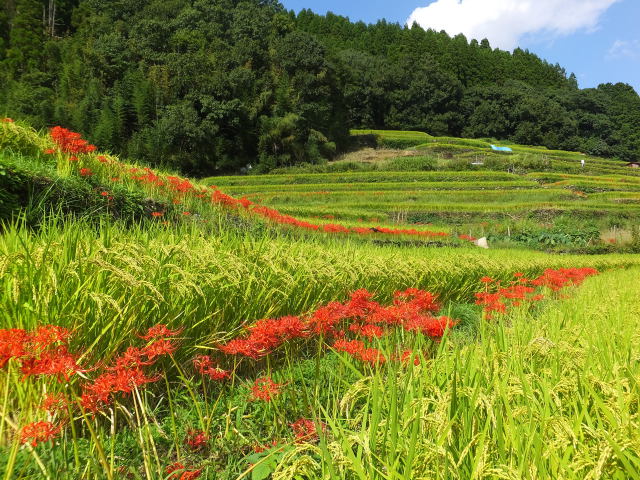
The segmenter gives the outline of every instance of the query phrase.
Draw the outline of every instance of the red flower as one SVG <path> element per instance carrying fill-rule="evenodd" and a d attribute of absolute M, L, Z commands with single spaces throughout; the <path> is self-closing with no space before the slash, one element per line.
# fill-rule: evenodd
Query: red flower
<path fill-rule="evenodd" d="M 2 122 L 7 123 L 14 123 L 14 120 L 11 118 L 7 117 L 2 119 Z"/>
<path fill-rule="evenodd" d="M 61 427 L 57 426 L 50 422 L 41 421 L 39 422 L 35 422 L 27 425 L 22 428 L 20 436 L 20 443 L 23 444 L 29 442 L 33 448 L 35 447 L 40 443 L 52 440 L 61 432 Z"/>
<path fill-rule="evenodd" d="M 164 337 L 174 337 L 180 334 L 184 329 L 182 328 L 174 330 L 169 329 L 166 325 L 162 324 L 158 324 L 148 329 L 146 335 L 139 337 L 143 339 L 148 340 Z"/>
<path fill-rule="evenodd" d="M 398 358 L 399 361 L 406 365 L 413 357 L 413 362 L 416 367 L 420 364 L 420 360 L 419 356 L 415 355 L 413 351 L 409 350 L 404 350 L 400 355 Z"/>
<path fill-rule="evenodd" d="M 108 163 L 108 158 L 102 155 L 98 155 L 97 158 L 100 163 Z"/>
<path fill-rule="evenodd" d="M 164 214 L 164 212 L 153 212 L 152 211 L 151 216 L 156 217 L 162 217 Z"/>
<path fill-rule="evenodd" d="M 231 373 L 220 368 L 214 365 L 212 359 L 208 356 L 198 356 L 193 359 L 194 368 L 202 375 L 206 376 L 215 381 L 220 381 L 230 377 Z"/>
<path fill-rule="evenodd" d="M 27 354 L 27 343 L 29 339 L 29 336 L 25 330 L 19 329 L 0 329 L 0 369 L 12 358 L 21 358 Z"/>
<path fill-rule="evenodd" d="M 101 196 L 106 197 L 110 196 L 108 195 L 110 194 L 106 191 L 102 191 L 101 194 Z"/>
<path fill-rule="evenodd" d="M 52 351 L 47 351 L 41 354 L 38 358 L 34 357 L 23 359 L 21 369 L 24 377 L 45 375 L 56 376 L 60 379 L 64 378 L 67 382 L 73 374 L 82 371 L 76 361 L 76 357 L 67 351 L 67 347 L 63 345 Z"/>
<path fill-rule="evenodd" d="M 63 394 L 45 394 L 40 408 L 46 411 L 52 415 L 67 409 L 67 401 Z"/>
<path fill-rule="evenodd" d="M 79 171 L 80 176 L 85 177 L 92 176 L 93 174 L 93 172 L 88 168 L 81 168 Z"/>
<path fill-rule="evenodd" d="M 89 153 L 95 151 L 96 147 L 90 144 L 85 140 L 81 138 L 81 134 L 71 131 L 62 127 L 57 126 L 52 128 L 50 133 L 52 138 L 59 146 L 62 152 L 78 154 Z"/>
<path fill-rule="evenodd" d="M 256 380 L 254 384 L 251 388 L 251 400 L 261 400 L 266 402 L 270 402 L 273 397 L 281 393 L 280 388 L 284 385 L 276 383 L 269 377 L 261 377 Z"/>
<path fill-rule="evenodd" d="M 428 316 L 416 316 L 407 320 L 403 326 L 406 331 L 418 331 L 432 338 L 439 338 L 443 336 L 446 330 L 454 327 L 457 322 L 447 316 L 435 317 L 427 315 Z"/>
<path fill-rule="evenodd" d="M 49 148 L 49 149 L 44 150 L 43 154 L 49 155 L 56 154 L 56 150 L 54 149 Z"/>
<path fill-rule="evenodd" d="M 333 346 L 334 349 L 339 352 L 344 352 L 356 359 L 366 363 L 375 364 L 381 364 L 386 362 L 386 358 L 384 356 L 378 349 L 372 348 L 367 348 L 363 342 L 359 340 L 352 340 L 350 341 L 341 339 L 336 341 Z"/>
<path fill-rule="evenodd" d="M 186 466 L 180 462 L 176 462 L 166 467 L 166 473 L 169 474 L 169 480 L 193 480 L 199 477 L 203 469 L 192 470 L 188 470 Z"/>
<path fill-rule="evenodd" d="M 494 280 L 487 276 L 485 276 L 480 279 L 480 282 L 487 284 L 492 283 Z"/>
<path fill-rule="evenodd" d="M 198 450 L 206 446 L 209 440 L 209 436 L 203 431 L 189 430 L 187 433 L 187 437 L 184 442 L 193 450 Z"/>
<path fill-rule="evenodd" d="M 385 333 L 384 329 L 380 326 L 368 324 L 363 326 L 359 324 L 352 324 L 348 329 L 353 332 L 364 336 L 370 338 L 378 338 L 382 337 Z"/>
<path fill-rule="evenodd" d="M 265 445 L 255 445 L 252 450 L 256 453 L 261 453 L 265 451 L 275 447 L 279 444 L 277 440 L 271 440 L 273 441 L 269 444 Z"/>
<path fill-rule="evenodd" d="M 171 340 L 165 339 L 160 339 L 155 341 L 149 345 L 143 348 L 142 351 L 147 357 L 151 361 L 158 357 L 165 355 L 171 355 L 178 348 Z"/>
<path fill-rule="evenodd" d="M 48 348 L 54 344 L 59 343 L 66 344 L 71 336 L 71 332 L 68 328 L 51 325 L 39 326 L 32 335 L 30 340 L 34 347 L 41 351 Z"/>
<path fill-rule="evenodd" d="M 295 422 L 290 425 L 293 431 L 295 438 L 296 443 L 308 442 L 314 440 L 318 439 L 318 433 L 316 425 L 313 421 L 307 419 L 301 418 Z M 325 428 L 324 425 L 321 425 L 323 432 Z"/>

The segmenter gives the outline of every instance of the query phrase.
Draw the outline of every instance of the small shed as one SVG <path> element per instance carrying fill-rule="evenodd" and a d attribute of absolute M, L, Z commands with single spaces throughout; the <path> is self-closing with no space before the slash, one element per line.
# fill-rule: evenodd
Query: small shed
<path fill-rule="evenodd" d="M 631 162 L 626 165 L 626 166 L 632 168 L 640 168 L 640 162 Z"/>

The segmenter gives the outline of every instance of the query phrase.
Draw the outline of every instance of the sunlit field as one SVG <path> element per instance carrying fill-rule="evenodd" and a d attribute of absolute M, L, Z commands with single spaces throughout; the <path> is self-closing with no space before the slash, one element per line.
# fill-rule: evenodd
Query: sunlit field
<path fill-rule="evenodd" d="M 485 149 L 484 142 L 398 132 L 399 148 L 426 152 L 435 167 L 431 171 L 395 170 L 390 166 L 319 173 L 285 171 L 276 174 L 189 179 L 100 152 L 76 134 L 62 128 L 38 132 L 19 122 L 1 121 L 0 130 L 0 473 L 4 479 L 275 479 L 624 479 L 640 477 L 639 377 L 640 308 L 636 285 L 640 269 L 635 229 L 640 177 L 614 163 L 590 157 L 584 171 L 571 152 L 535 153 L 514 145 L 514 155 L 548 155 L 552 165 L 514 171 L 501 168 L 504 157 L 471 171 L 463 157 L 438 158 L 433 144 Z M 582 218 L 596 218 L 578 236 L 574 229 Z M 489 237 L 489 250 L 473 245 L 478 237 Z"/>

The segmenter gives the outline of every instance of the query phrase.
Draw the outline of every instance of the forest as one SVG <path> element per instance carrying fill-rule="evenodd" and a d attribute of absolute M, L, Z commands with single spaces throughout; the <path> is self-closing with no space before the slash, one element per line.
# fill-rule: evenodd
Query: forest
<path fill-rule="evenodd" d="M 640 97 L 631 86 L 621 83 L 580 90 L 576 76 L 522 48 L 509 52 L 492 48 L 488 42 L 382 21 L 369 25 L 332 14 L 318 15 L 306 9 L 295 15 L 273 0 L 3 0 L 0 11 L 0 112 L 41 128 L 60 124 L 80 132 L 99 148 L 196 176 L 238 172 L 250 167 L 263 172 L 304 162 L 321 163 L 350 148 L 349 129 L 416 130 L 438 135 L 490 138 L 585 153 L 627 161 L 640 160 Z"/>

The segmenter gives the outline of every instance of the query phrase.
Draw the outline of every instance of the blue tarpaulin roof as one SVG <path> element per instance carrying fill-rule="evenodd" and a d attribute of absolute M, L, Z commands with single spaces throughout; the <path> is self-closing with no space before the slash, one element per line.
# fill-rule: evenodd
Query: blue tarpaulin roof
<path fill-rule="evenodd" d="M 512 152 L 513 150 L 509 147 L 500 147 L 493 145 L 491 145 L 492 150 L 497 151 L 508 152 Z"/>

